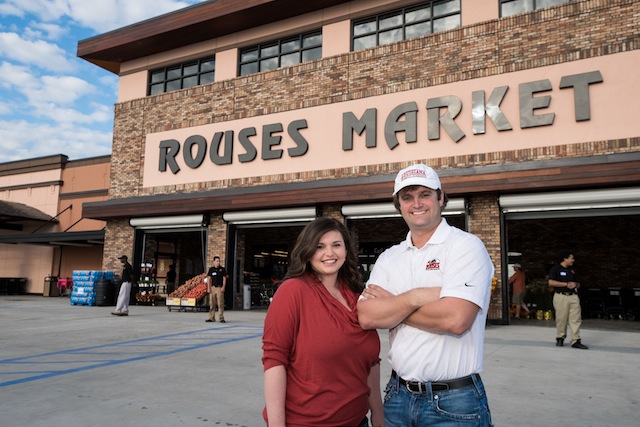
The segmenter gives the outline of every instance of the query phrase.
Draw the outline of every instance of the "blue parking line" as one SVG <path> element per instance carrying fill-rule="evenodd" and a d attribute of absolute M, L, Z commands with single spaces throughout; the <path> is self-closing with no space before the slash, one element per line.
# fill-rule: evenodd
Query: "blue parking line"
<path fill-rule="evenodd" d="M 11 365 L 18 365 L 24 368 L 25 365 L 44 364 L 55 364 L 84 363 L 86 365 L 68 369 L 35 371 L 8 371 L 0 372 L 0 376 L 7 375 L 25 375 L 25 377 L 17 379 L 0 382 L 0 387 L 3 387 L 85 371 L 169 355 L 219 345 L 262 337 L 262 327 L 230 326 L 220 328 L 211 328 L 172 334 L 163 335 L 81 348 L 64 350 L 0 360 L 0 367 Z M 105 357 L 111 354 L 120 355 L 133 353 L 126 351 L 113 351 L 114 347 L 124 349 L 135 346 L 145 348 L 162 348 L 161 352 L 157 350 L 135 351 L 135 355 L 121 359 L 109 359 Z M 101 360 L 85 360 L 71 361 L 45 360 L 60 355 L 74 355 L 81 356 L 94 355 L 101 356 Z M 180 338 L 185 340 L 192 335 L 194 343 L 183 343 L 176 345 L 166 343 L 167 339 Z M 232 337 L 226 337 L 222 334 L 218 334 L 212 337 L 197 337 L 196 334 L 208 334 L 222 332 L 240 332 Z M 165 340 L 162 344 L 153 344 L 153 341 Z M 103 352 L 95 351 L 100 349 L 111 350 Z"/>

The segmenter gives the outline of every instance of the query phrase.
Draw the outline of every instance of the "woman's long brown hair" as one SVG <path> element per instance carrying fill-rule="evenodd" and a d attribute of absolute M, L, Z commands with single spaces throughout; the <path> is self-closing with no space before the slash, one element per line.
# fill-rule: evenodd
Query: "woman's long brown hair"
<path fill-rule="evenodd" d="M 313 273 L 310 260 L 316 251 L 320 240 L 323 235 L 330 231 L 338 231 L 341 235 L 344 241 L 347 253 L 345 262 L 338 272 L 338 277 L 347 284 L 350 289 L 357 293 L 361 292 L 363 288 L 362 278 L 360 273 L 357 253 L 352 240 L 351 235 L 344 225 L 335 219 L 327 217 L 321 217 L 316 219 L 305 227 L 298 236 L 294 247 L 291 253 L 291 258 L 288 270 L 283 280 L 290 278 L 300 277 L 307 273 Z"/>

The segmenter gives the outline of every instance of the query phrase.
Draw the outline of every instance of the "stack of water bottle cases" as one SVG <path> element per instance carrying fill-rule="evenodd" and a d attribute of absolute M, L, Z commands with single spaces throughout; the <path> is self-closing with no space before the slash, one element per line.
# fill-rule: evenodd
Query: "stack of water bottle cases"
<path fill-rule="evenodd" d="M 114 271 L 90 270 L 74 270 L 72 276 L 73 285 L 70 300 L 71 305 L 85 305 L 92 306 L 96 305 L 96 286 L 99 281 L 112 281 L 114 277 Z"/>

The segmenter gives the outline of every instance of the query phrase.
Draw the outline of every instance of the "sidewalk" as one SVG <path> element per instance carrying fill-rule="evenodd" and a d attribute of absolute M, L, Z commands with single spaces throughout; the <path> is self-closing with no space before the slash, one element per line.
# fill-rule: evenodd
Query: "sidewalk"
<path fill-rule="evenodd" d="M 226 324 L 206 323 L 207 313 L 169 311 L 163 306 L 132 306 L 128 317 L 110 316 L 113 307 L 70 306 L 68 298 L 51 298 L 35 296 L 0 296 L 0 409 L 3 427 L 75 427 L 112 425 L 144 427 L 204 426 L 255 427 L 264 426 L 261 415 L 263 404 L 261 354 L 261 334 L 265 311 L 255 310 L 225 312 Z M 487 327 L 485 346 L 485 369 L 482 374 L 496 426 L 562 426 L 625 427 L 637 424 L 637 414 L 640 409 L 640 333 L 591 328 L 585 321 L 582 335 L 584 343 L 591 347 L 587 351 L 555 346 L 552 323 Z M 390 369 L 384 356 L 388 347 L 387 333 L 383 330 L 380 334 L 383 345 L 383 384 L 387 380 Z"/>

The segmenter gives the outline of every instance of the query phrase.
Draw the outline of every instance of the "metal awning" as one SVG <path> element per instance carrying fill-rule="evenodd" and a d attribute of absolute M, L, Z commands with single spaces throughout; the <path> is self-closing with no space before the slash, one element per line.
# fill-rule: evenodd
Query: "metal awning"
<path fill-rule="evenodd" d="M 94 230 L 92 231 L 68 232 L 49 232 L 26 234 L 18 234 L 0 235 L 0 243 L 11 244 L 30 244 L 54 246 L 82 246 L 86 247 L 95 246 L 104 246 L 105 230 Z"/>
<path fill-rule="evenodd" d="M 632 187 L 628 188 L 618 188 L 540 193 L 530 194 L 506 195 L 500 196 L 499 201 L 502 212 L 509 219 L 569 218 L 574 217 L 608 216 L 623 215 L 634 215 L 640 213 L 640 187 Z"/>

